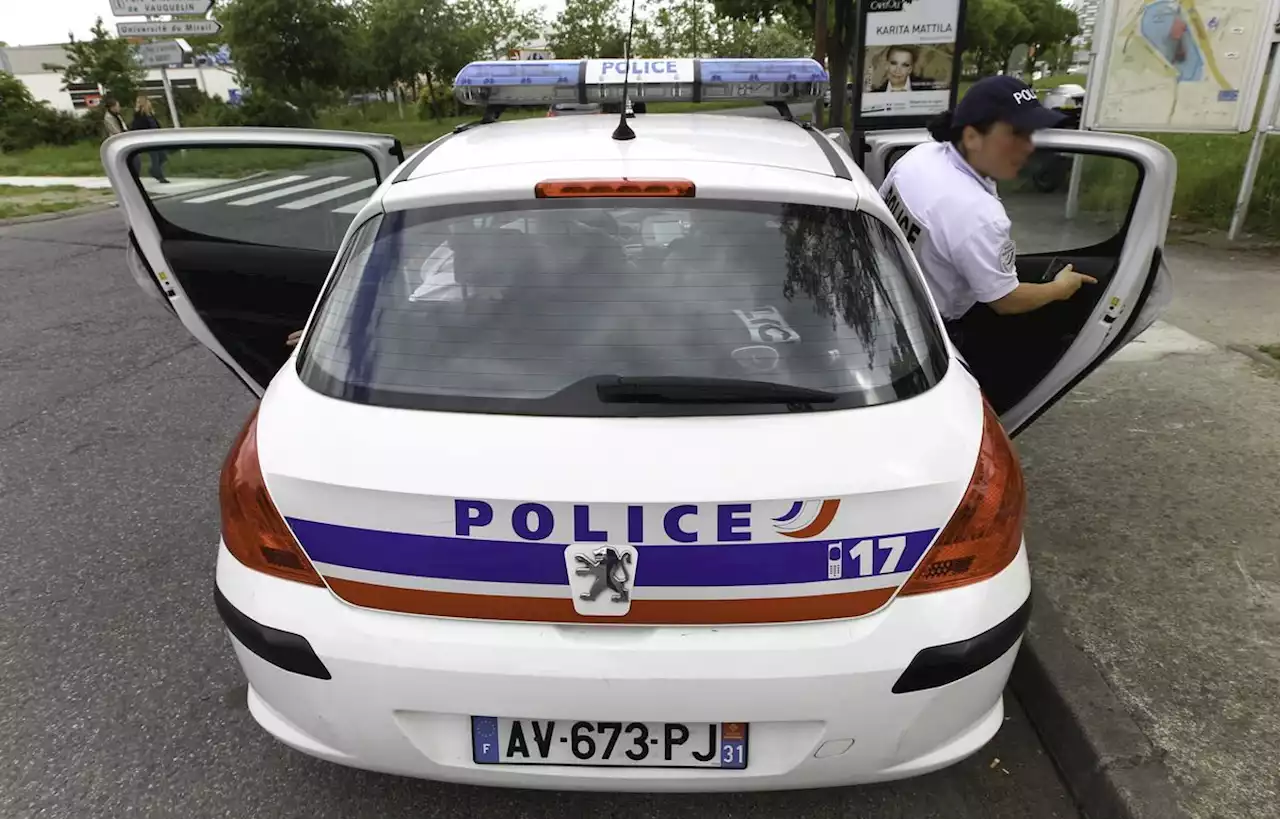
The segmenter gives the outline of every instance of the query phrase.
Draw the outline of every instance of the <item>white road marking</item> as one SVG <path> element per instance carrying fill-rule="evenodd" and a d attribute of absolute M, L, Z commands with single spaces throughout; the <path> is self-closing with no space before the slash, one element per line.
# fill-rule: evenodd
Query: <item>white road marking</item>
<path fill-rule="evenodd" d="M 1220 349 L 1215 345 L 1164 321 L 1156 320 L 1153 324 L 1130 343 L 1116 352 L 1108 362 L 1133 362 L 1154 361 L 1170 354 L 1210 354 Z"/>
<path fill-rule="evenodd" d="M 352 214 L 356 213 L 364 206 L 367 201 L 367 197 L 355 201 L 345 206 L 333 210 L 334 213 Z"/>
<path fill-rule="evenodd" d="M 307 178 L 305 175 L 293 175 L 270 180 L 194 198 L 184 201 L 190 204 L 200 204 L 233 197 L 247 193 L 294 182 Z"/>
<path fill-rule="evenodd" d="M 241 200 L 228 203 L 234 206 L 250 206 L 281 198 L 305 191 L 343 181 L 350 177 L 344 176 L 330 176 L 282 189 L 270 191 Z"/>
<path fill-rule="evenodd" d="M 354 183 L 298 200 L 281 204 L 276 207 L 283 209 L 299 210 L 369 188 L 374 187 L 378 182 L 374 179 L 366 179 L 366 180 Z"/>

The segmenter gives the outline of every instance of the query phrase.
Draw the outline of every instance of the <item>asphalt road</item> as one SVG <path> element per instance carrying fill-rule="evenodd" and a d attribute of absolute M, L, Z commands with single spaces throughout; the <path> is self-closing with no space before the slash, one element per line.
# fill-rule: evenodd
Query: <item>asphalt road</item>
<path fill-rule="evenodd" d="M 992 744 L 956 767 L 918 780 L 873 787 L 752 796 L 644 797 L 483 790 L 362 773 L 310 759 L 275 742 L 257 727 L 245 708 L 245 686 L 212 602 L 218 471 L 227 447 L 252 406 L 252 397 L 162 307 L 145 297 L 125 270 L 121 216 L 113 211 L 0 229 L 0 374 L 0 555 L 0 817 L 236 817 L 621 817 L 984 817 L 1075 817 L 1075 810 L 1015 700 L 1007 695 L 1008 720 Z"/>

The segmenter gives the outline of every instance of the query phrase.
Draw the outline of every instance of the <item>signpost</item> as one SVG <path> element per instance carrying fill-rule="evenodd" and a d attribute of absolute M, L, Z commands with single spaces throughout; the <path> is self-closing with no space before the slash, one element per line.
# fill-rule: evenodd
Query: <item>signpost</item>
<path fill-rule="evenodd" d="M 110 0 L 110 5 L 114 16 L 183 15 L 205 15 L 212 6 L 212 0 Z"/>
<path fill-rule="evenodd" d="M 172 19 L 164 21 L 117 22 L 118 35 L 131 39 L 160 37 L 171 38 L 214 35 L 221 31 L 221 23 L 211 19 Z M 191 52 L 190 46 L 182 39 L 167 39 L 159 42 L 142 43 L 138 48 L 139 61 L 145 66 L 159 68 L 169 110 L 175 128 L 181 128 L 179 114 L 167 69 L 169 65 L 182 64 L 186 54 Z M 109 0 L 113 15 L 117 17 L 175 15 L 206 15 L 212 7 L 212 0 Z"/>
<path fill-rule="evenodd" d="M 182 63 L 184 52 L 180 44 L 176 41 L 157 41 L 141 45 L 138 50 L 143 65 L 147 67 L 164 67 L 169 65 Z"/>
<path fill-rule="evenodd" d="M 1247 159 L 1228 234 L 1228 240 L 1234 240 L 1243 227 L 1266 140 L 1269 135 L 1280 132 L 1280 47 L 1272 47 L 1271 67 L 1266 94 L 1260 114 L 1250 152 Z M 1280 44 L 1280 22 L 1277 22 L 1272 37 L 1276 44 Z"/>
<path fill-rule="evenodd" d="M 214 20 L 201 19 L 197 20 L 177 20 L 149 22 L 117 23 L 117 31 L 122 36 L 159 37 L 179 37 L 213 35 L 221 31 L 221 24 Z"/>
<path fill-rule="evenodd" d="M 139 54 L 142 64 L 147 67 L 159 67 L 165 92 L 166 99 L 170 112 L 174 119 L 174 127 L 180 127 L 177 107 L 173 96 L 171 84 L 167 71 L 167 67 L 172 64 L 181 64 L 184 56 L 184 51 L 180 43 L 176 41 L 160 41 L 143 44 L 138 49 Z"/>

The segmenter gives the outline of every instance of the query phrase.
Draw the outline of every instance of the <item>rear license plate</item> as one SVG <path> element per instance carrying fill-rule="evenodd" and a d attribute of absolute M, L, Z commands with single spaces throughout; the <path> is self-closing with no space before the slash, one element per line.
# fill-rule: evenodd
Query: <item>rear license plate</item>
<path fill-rule="evenodd" d="M 743 723 L 654 723 L 516 719 L 472 716 L 473 758 L 476 764 L 505 764 L 743 769 L 747 767 L 747 725 Z"/>

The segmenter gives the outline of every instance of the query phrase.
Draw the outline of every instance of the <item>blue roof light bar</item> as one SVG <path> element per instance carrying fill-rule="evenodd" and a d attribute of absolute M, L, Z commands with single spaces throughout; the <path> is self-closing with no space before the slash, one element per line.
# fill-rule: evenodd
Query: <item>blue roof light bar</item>
<path fill-rule="evenodd" d="M 697 102 L 734 99 L 746 101 L 791 103 L 819 99 L 830 81 L 826 70 L 812 58 L 766 59 L 632 59 L 629 70 L 626 60 L 566 60 L 490 61 L 474 62 L 464 67 L 455 78 L 455 96 L 464 104 L 479 106 L 538 106 L 564 102 L 583 103 L 621 101 L 624 81 L 628 86 L 627 96 L 634 101 L 676 101 Z"/>

